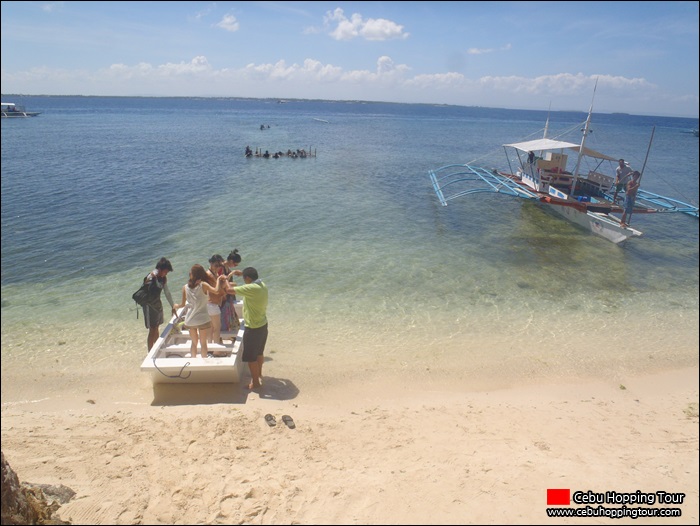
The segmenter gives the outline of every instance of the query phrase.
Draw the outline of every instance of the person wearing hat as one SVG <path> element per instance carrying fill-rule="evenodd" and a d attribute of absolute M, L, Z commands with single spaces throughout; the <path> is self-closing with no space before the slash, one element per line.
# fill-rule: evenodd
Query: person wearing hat
<path fill-rule="evenodd" d="M 619 165 L 616 170 L 616 177 L 614 185 L 615 186 L 615 190 L 613 198 L 613 203 L 615 203 L 617 199 L 618 194 L 625 186 L 629 180 L 630 176 L 632 172 L 631 168 L 626 164 L 624 159 L 619 159 Z"/>

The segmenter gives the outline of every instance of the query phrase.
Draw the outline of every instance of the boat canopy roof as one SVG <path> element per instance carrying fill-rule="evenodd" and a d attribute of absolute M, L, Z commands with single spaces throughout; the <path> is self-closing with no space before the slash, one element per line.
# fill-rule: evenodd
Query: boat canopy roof
<path fill-rule="evenodd" d="M 526 152 L 533 151 L 557 150 L 562 149 L 578 149 L 579 145 L 573 143 L 545 138 L 516 143 L 508 144 L 503 146 L 512 147 Z"/>
<path fill-rule="evenodd" d="M 503 145 L 507 147 L 512 147 L 525 152 L 534 151 L 547 151 L 565 149 L 570 149 L 577 152 L 580 151 L 580 145 L 574 143 L 546 138 L 539 139 L 516 143 L 507 144 Z M 583 155 L 594 158 L 612 161 L 617 161 L 617 159 L 588 148 L 584 146 L 583 151 Z"/>

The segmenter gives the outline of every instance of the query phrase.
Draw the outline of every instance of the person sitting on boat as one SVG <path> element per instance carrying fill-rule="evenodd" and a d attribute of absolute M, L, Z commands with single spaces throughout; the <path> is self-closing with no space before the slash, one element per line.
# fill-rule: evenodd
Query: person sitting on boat
<path fill-rule="evenodd" d="M 626 228 L 629 226 L 627 222 L 632 215 L 636 198 L 637 192 L 640 186 L 639 181 L 641 175 L 639 171 L 635 171 L 631 173 L 631 178 L 627 183 L 625 190 L 625 194 L 623 208 L 623 213 L 621 219 L 621 227 Z"/>
<path fill-rule="evenodd" d="M 252 156 L 253 153 L 249 146 L 246 146 L 245 152 L 245 156 L 248 157 Z"/>
<path fill-rule="evenodd" d="M 624 159 L 619 159 L 619 165 L 616 170 L 616 177 L 614 185 L 615 189 L 613 199 L 613 203 L 615 203 L 617 199 L 618 194 L 625 186 L 629 181 L 632 170 L 629 166 Z"/>

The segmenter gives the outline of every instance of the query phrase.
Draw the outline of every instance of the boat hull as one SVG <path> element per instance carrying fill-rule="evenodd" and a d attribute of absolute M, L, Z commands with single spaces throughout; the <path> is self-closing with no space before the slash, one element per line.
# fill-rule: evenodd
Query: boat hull
<path fill-rule="evenodd" d="M 141 366 L 141 371 L 147 373 L 154 385 L 163 384 L 190 384 L 213 383 L 240 383 L 242 374 L 242 362 L 239 355 L 235 355 L 231 358 L 180 358 L 172 357 L 156 359 L 154 364 L 153 359 L 144 360 Z"/>
<path fill-rule="evenodd" d="M 240 383 L 244 368 L 242 360 L 244 323 L 241 317 L 242 303 L 237 301 L 235 308 L 241 324 L 240 329 L 235 333 L 222 332 L 223 344 L 208 344 L 209 351 L 224 356 L 211 356 L 204 358 L 199 355 L 195 357 L 190 356 L 191 341 L 188 330 L 178 327 L 178 321 L 182 312 L 182 308 L 177 316 L 173 316 L 142 363 L 140 369 L 149 376 L 153 384 L 190 384 L 213 383 Z"/>
<path fill-rule="evenodd" d="M 25 118 L 38 116 L 41 112 L 2 112 L 2 118 Z"/>
<path fill-rule="evenodd" d="M 617 218 L 606 212 L 591 210 L 593 208 L 609 211 L 612 207 L 605 203 L 591 203 L 572 205 L 570 197 L 562 191 L 548 185 L 542 185 L 540 181 L 533 177 L 519 171 L 517 176 L 505 175 L 536 192 L 540 197 L 540 201 L 545 207 L 561 217 L 587 230 L 592 233 L 616 244 L 623 242 L 632 237 L 641 237 L 642 232 L 629 227 L 623 228 Z"/>
<path fill-rule="evenodd" d="M 617 220 L 608 214 L 581 211 L 571 206 L 564 206 L 551 203 L 544 203 L 545 207 L 571 222 L 580 226 L 587 230 L 616 244 L 618 244 L 632 237 L 639 237 L 643 233 L 629 227 L 623 229 Z"/>

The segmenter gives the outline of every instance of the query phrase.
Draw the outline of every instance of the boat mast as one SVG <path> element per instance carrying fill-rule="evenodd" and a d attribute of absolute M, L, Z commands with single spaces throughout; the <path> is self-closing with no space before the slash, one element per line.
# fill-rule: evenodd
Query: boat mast
<path fill-rule="evenodd" d="M 641 178 L 644 172 L 645 168 L 649 155 L 655 131 L 655 124 L 652 128 L 652 131 L 648 147 L 643 165 L 641 170 L 640 175 L 638 182 L 640 185 L 641 181 Z"/>
<path fill-rule="evenodd" d="M 578 176 L 584 149 L 586 138 L 590 131 L 589 129 L 592 112 L 594 98 L 597 87 L 598 78 L 596 78 L 593 95 L 587 118 L 583 130 L 582 129 L 583 134 L 575 168 L 572 179 L 572 183 L 570 191 L 570 195 L 573 196 L 575 192 L 575 188 Z"/>
<path fill-rule="evenodd" d="M 639 178 L 637 182 L 638 186 L 638 190 L 641 183 L 641 179 L 647 162 L 655 132 L 655 126 L 654 124 L 652 131 L 648 147 L 643 165 L 640 174 Z M 631 219 L 633 212 L 633 208 L 627 219 L 627 223 L 629 226 Z"/>

